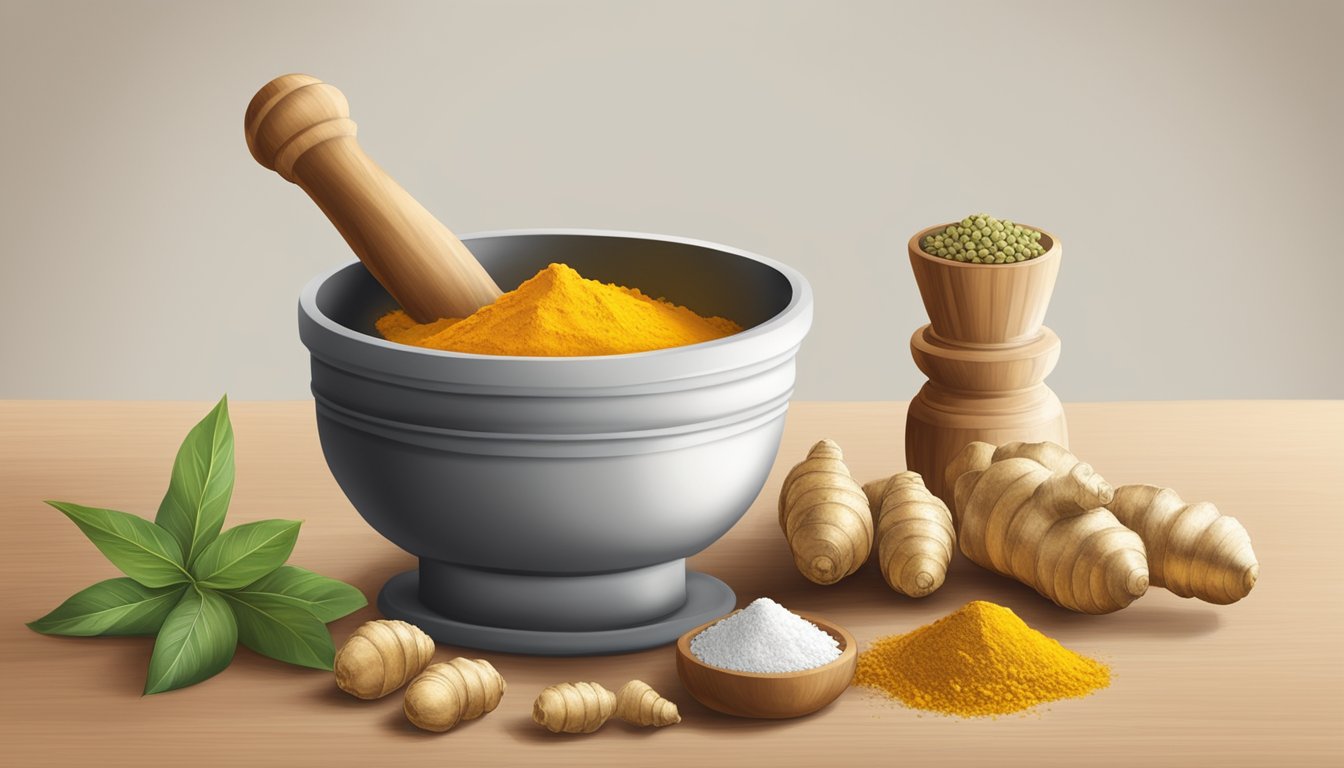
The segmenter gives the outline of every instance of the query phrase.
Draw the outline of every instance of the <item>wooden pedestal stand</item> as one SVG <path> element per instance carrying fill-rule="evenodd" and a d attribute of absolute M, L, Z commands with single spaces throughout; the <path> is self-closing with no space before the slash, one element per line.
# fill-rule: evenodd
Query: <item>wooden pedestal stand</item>
<path fill-rule="evenodd" d="M 963 263 L 925 254 L 919 244 L 924 236 L 947 226 L 939 225 L 914 235 L 908 246 L 913 271 L 931 323 L 918 329 L 910 340 L 911 352 L 917 367 L 930 378 L 911 402 L 907 413 L 905 443 L 907 468 L 921 474 L 930 490 L 951 504 L 951 489 L 944 486 L 944 468 L 967 443 L 978 440 L 996 444 L 1017 440 L 1032 441 L 1049 440 L 1067 447 L 1067 430 L 1060 400 L 1043 382 L 1059 360 L 1060 338 L 1042 325 L 1059 268 L 1061 249 L 1058 239 L 1043 232 L 1044 255 L 1022 263 L 989 265 Z"/>

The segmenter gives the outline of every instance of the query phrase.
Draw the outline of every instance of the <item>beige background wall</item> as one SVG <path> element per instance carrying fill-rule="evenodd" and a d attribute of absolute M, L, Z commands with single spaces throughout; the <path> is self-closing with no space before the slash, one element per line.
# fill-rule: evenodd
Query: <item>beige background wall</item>
<path fill-rule="evenodd" d="M 0 2 L 0 398 L 295 398 L 307 396 L 306 357 L 294 331 L 296 293 L 312 274 L 349 258 L 345 244 L 301 192 L 254 164 L 244 148 L 240 120 L 251 93 L 275 74 L 304 70 L 337 84 L 349 96 L 365 147 L 431 210 L 460 232 L 531 226 L 583 226 L 674 233 L 733 244 L 793 264 L 811 279 L 817 294 L 817 322 L 803 354 L 798 395 L 807 399 L 906 399 L 921 383 L 905 345 L 923 318 L 903 246 L 919 227 L 980 210 L 1052 228 L 1065 244 L 1065 263 L 1048 322 L 1064 339 L 1063 359 L 1050 381 L 1064 400 L 1344 396 L 1344 141 L 1344 3 L 1338 2 L 394 2 Z"/>

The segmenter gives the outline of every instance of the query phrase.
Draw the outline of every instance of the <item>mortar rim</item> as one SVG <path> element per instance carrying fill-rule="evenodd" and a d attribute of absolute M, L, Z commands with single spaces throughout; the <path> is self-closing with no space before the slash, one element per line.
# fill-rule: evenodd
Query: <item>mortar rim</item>
<path fill-rule="evenodd" d="M 688 237 L 631 231 L 590 228 L 519 228 L 476 232 L 461 235 L 463 241 L 500 237 L 533 236 L 583 236 L 660 241 L 702 248 L 754 261 L 775 270 L 789 283 L 791 294 L 788 304 L 780 311 L 764 321 L 741 332 L 707 342 L 633 353 L 581 356 L 520 356 L 477 354 L 424 348 L 392 342 L 345 326 L 321 311 L 317 304 L 317 293 L 333 276 L 359 263 L 356 259 L 321 272 L 306 284 L 300 294 L 300 311 L 307 319 L 326 332 L 351 342 L 414 357 L 439 360 L 490 361 L 490 365 L 580 365 L 600 360 L 614 366 L 629 360 L 633 366 L 642 360 L 691 355 L 747 343 L 769 334 L 804 314 L 810 314 L 813 299 L 812 288 L 801 272 L 779 261 L 742 249 L 711 241 Z"/>

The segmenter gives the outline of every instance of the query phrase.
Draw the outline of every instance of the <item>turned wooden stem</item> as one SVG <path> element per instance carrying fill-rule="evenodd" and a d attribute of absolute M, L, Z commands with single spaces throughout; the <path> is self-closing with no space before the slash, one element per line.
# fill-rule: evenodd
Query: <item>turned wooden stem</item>
<path fill-rule="evenodd" d="M 350 119 L 348 103 L 338 88 L 307 75 L 291 74 L 274 79 L 259 90 L 247 108 L 244 124 L 247 144 L 256 161 L 302 188 L 330 219 L 369 271 L 412 317 L 422 323 L 445 317 L 463 317 L 498 298 L 500 289 L 463 243 L 364 153 L 356 139 L 357 125 Z"/>

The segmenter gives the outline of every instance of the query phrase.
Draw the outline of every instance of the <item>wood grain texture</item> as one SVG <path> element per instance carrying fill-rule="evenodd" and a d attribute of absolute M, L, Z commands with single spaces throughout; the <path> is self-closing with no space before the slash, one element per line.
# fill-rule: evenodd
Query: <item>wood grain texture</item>
<path fill-rule="evenodd" d="M 945 468 L 970 442 L 981 441 L 997 445 L 1013 441 L 1048 441 L 1064 445 L 1069 445 L 1069 432 L 1063 407 L 1056 394 L 1042 383 L 1026 388 L 994 393 L 969 393 L 950 389 L 929 380 L 919 391 L 908 407 L 905 429 L 905 457 L 910 469 L 921 474 L 930 490 L 951 507 L 953 503 L 952 489 L 945 484 Z"/>
<path fill-rule="evenodd" d="M 460 765 L 893 765 L 1114 765 L 1325 766 L 1344 761 L 1344 659 L 1337 646 L 1344 623 L 1344 580 L 1337 575 L 1344 530 L 1344 402 L 1209 402 L 1070 405 L 1072 448 L 1114 484 L 1143 482 L 1178 488 L 1186 498 L 1211 500 L 1250 530 L 1263 571 L 1252 595 L 1232 606 L 1210 606 L 1154 589 L 1126 610 L 1100 617 L 1061 610 L 1026 587 L 955 558 L 943 589 L 918 601 L 892 593 L 872 562 L 838 586 L 816 586 L 799 575 L 778 526 L 775 502 L 785 471 L 821 436 L 836 438 L 861 483 L 901 470 L 904 403 L 794 404 L 776 468 L 751 510 L 731 532 L 689 563 L 730 583 L 743 605 L 761 595 L 840 622 L 865 646 L 882 635 L 909 631 L 976 599 L 995 600 L 1071 648 L 1104 660 L 1116 672 L 1112 688 L 1018 717 L 964 721 L 908 710 L 856 688 L 816 715 L 787 722 L 720 717 L 689 697 L 677 679 L 672 647 L 603 658 L 543 659 L 439 647 L 436 659 L 486 656 L 509 681 L 498 711 L 437 736 L 407 724 L 398 695 L 366 703 L 337 690 L 329 674 L 285 666 L 240 649 L 231 668 L 197 687 L 146 698 L 139 696 L 152 644 L 145 638 L 69 639 L 40 636 L 22 626 L 88 583 L 117 574 L 77 530 L 40 499 L 96 503 L 153 516 L 181 435 L 210 407 L 207 403 L 0 402 L 0 495 L 7 528 L 0 540 L 0 667 L 6 686 L 0 701 L 0 737 L 7 765 L 398 765 L 448 761 Z M 232 403 L 239 475 L 228 525 L 274 516 L 306 520 L 291 562 L 352 582 L 372 598 L 383 581 L 414 562 L 363 524 L 326 471 L 317 442 L 311 403 Z M 590 737 L 556 738 L 531 722 L 531 701 L 544 686 L 563 680 L 595 680 L 612 687 L 640 678 L 679 705 L 683 723 L 654 731 L 613 723 Z M 370 607 L 331 625 L 338 642 L 376 612 Z"/>
<path fill-rule="evenodd" d="M 257 92 L 246 110 L 244 121 L 246 143 L 257 162 L 301 187 L 324 212 L 371 273 L 412 317 L 422 323 L 446 317 L 464 317 L 499 297 L 500 289 L 463 243 L 369 157 L 356 140 L 357 125 L 350 119 L 347 99 L 337 88 L 309 75 L 289 74 L 271 80 Z"/>
<path fill-rule="evenodd" d="M 815 614 L 801 613 L 802 617 L 833 637 L 839 644 L 841 656 L 817 668 L 787 673 L 756 673 L 732 671 L 704 663 L 690 649 L 691 640 L 719 620 L 708 622 L 682 635 L 675 645 L 677 672 L 685 690 L 698 701 L 711 709 L 731 716 L 772 719 L 787 719 L 812 714 L 829 705 L 851 685 L 857 664 L 857 641 L 843 626 Z"/>
<path fill-rule="evenodd" d="M 1059 338 L 1050 328 L 1043 328 L 1036 339 L 1023 345 L 1011 347 L 995 346 L 973 347 L 958 346 L 939 339 L 933 332 L 930 324 L 916 330 L 910 341 L 911 355 L 917 367 L 931 379 L 948 388 L 964 392 L 999 393 L 1031 387 L 1043 381 L 1055 367 L 1059 359 L 1061 343 Z"/>

